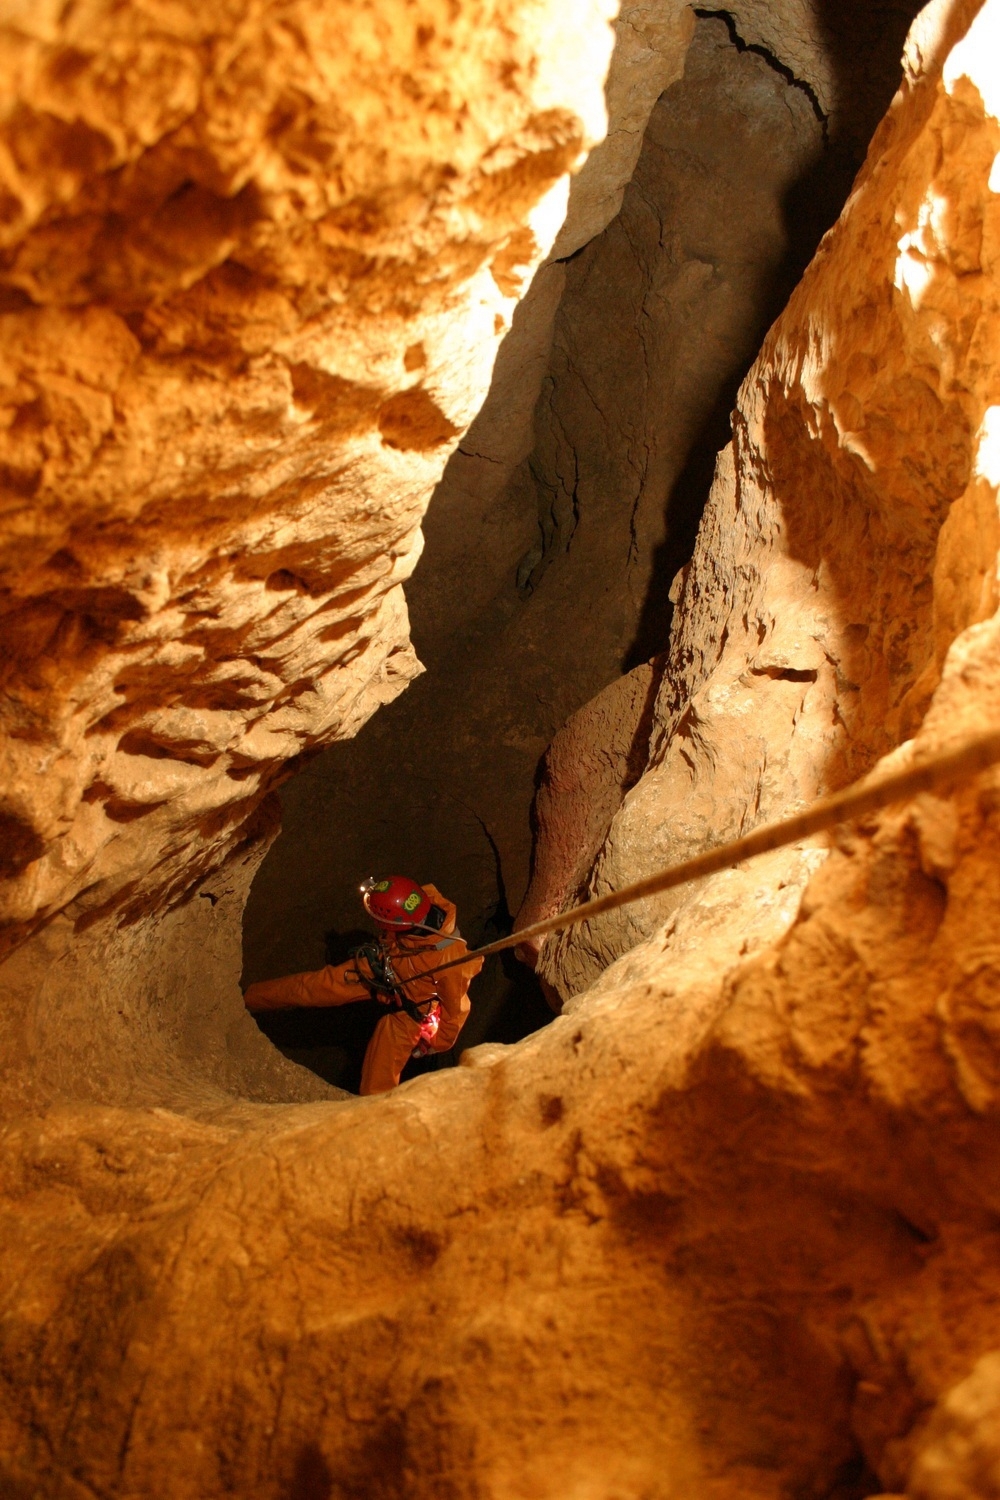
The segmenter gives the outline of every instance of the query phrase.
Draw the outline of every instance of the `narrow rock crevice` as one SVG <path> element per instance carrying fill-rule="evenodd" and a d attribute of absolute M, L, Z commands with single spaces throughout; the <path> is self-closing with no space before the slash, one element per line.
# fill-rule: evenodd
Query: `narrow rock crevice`
<path fill-rule="evenodd" d="M 451 796 L 482 816 L 503 866 L 511 912 L 524 902 L 532 860 L 530 809 L 544 748 L 570 716 L 621 673 L 662 655 L 670 637 L 673 579 L 691 556 L 719 450 L 727 444 L 738 384 L 826 226 L 842 179 L 811 96 L 758 46 L 734 36 L 730 14 L 697 18 L 681 77 L 656 101 L 620 212 L 600 235 L 543 270 L 524 308 L 553 299 L 550 341 L 531 350 L 538 378 L 526 454 L 499 462 L 493 424 L 506 425 L 514 388 L 522 399 L 528 373 L 499 364 L 492 397 L 446 471 L 427 516 L 427 548 L 407 591 L 414 642 L 428 671 L 357 738 L 330 750 L 283 794 L 285 832 L 268 856 L 251 898 L 245 925 L 245 981 L 311 966 L 324 951 L 323 932 L 357 926 L 352 900 L 360 875 L 388 864 L 435 881 L 458 902 L 463 931 L 496 933 L 493 914 L 503 907 L 492 856 L 476 819 L 434 813 Z M 357 810 L 378 808 L 373 828 Z M 537 995 L 524 1012 L 539 1018 Z M 519 552 L 505 543 L 522 535 Z"/>
<path fill-rule="evenodd" d="M 741 52 L 750 52 L 762 58 L 789 86 L 801 90 L 809 101 L 814 114 L 824 133 L 824 139 L 829 137 L 829 115 L 822 107 L 814 88 L 805 80 L 799 77 L 768 48 L 758 43 L 747 42 L 739 33 L 736 18 L 729 10 L 694 7 L 694 14 L 701 19 L 719 19 L 726 25 L 732 44 Z"/>

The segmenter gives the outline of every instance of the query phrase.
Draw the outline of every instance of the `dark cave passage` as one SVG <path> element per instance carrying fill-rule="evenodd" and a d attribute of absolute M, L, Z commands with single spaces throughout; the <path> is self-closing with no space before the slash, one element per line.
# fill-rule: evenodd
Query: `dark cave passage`
<path fill-rule="evenodd" d="M 580 251 L 541 270 L 499 358 L 492 394 L 449 464 L 425 520 L 425 553 L 407 590 L 414 644 L 428 671 L 351 740 L 326 750 L 282 790 L 283 829 L 254 883 L 244 922 L 244 982 L 317 967 L 345 956 L 359 920 L 357 884 L 367 873 L 405 873 L 436 884 L 458 904 L 460 929 L 473 946 L 510 931 L 528 884 L 531 861 L 531 806 L 541 755 L 566 719 L 621 673 L 663 651 L 670 635 L 672 579 L 689 558 L 738 387 L 762 341 L 850 190 L 870 136 L 897 85 L 902 34 L 917 6 L 886 5 L 866 64 L 844 56 L 844 17 L 831 24 L 842 87 L 838 113 L 825 119 L 809 90 L 761 47 L 746 47 L 729 12 L 701 10 L 682 76 L 657 102 L 619 215 Z M 289 1013 L 259 1022 L 286 1055 L 350 1089 L 378 1012 L 360 1004 L 348 1013 Z M 553 1015 L 533 975 L 509 957 L 494 960 L 472 987 L 473 1013 L 458 1046 L 520 1039 Z M 539 392 L 520 457 L 491 458 L 496 424 L 508 419 L 512 375 Z M 518 348 L 534 339 L 535 364 L 516 371 Z M 539 338 L 549 353 L 538 366 Z"/>

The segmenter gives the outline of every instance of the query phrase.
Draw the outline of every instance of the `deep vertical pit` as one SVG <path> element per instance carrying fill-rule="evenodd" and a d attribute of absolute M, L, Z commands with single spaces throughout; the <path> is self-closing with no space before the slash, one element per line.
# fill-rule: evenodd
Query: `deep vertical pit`
<path fill-rule="evenodd" d="M 865 58 L 846 48 L 847 18 L 831 23 L 831 56 L 840 91 L 834 116 L 824 114 L 810 85 L 761 45 L 746 45 L 730 12 L 700 10 L 683 75 L 656 103 L 619 215 L 571 258 L 545 267 L 519 316 L 540 321 L 547 357 L 524 368 L 517 386 L 539 386 L 529 455 L 517 463 L 490 459 L 491 432 L 517 418 L 503 349 L 490 398 L 449 464 L 425 520 L 426 549 L 407 590 L 413 640 L 427 672 L 351 739 L 324 752 L 282 789 L 282 830 L 254 883 L 244 921 L 244 982 L 339 961 L 359 937 L 358 879 L 394 869 L 433 882 L 458 903 L 462 932 L 476 945 L 509 930 L 527 888 L 531 855 L 530 807 L 543 751 L 566 719 L 622 672 L 666 649 L 671 626 L 670 584 L 691 551 L 739 383 L 825 231 L 838 215 L 876 124 L 898 83 L 902 39 L 916 6 L 888 4 L 864 11 Z M 352 1087 L 377 1010 L 360 1005 L 349 1012 L 262 1017 L 260 1024 L 282 1050 L 333 1082 Z M 475 1010 L 458 1047 L 523 1037 L 552 1016 L 533 976 L 507 957 L 493 960 L 473 990 Z M 550 334 L 543 328 L 554 289 L 559 294 Z"/>
<path fill-rule="evenodd" d="M 245 8 L 238 50 L 227 45 L 232 6 L 191 12 L 124 5 L 17 10 L 16 112 L 0 121 L 4 195 L 0 391 L 12 417 L 0 434 L 7 494 L 0 711 L 17 847 L 0 890 L 7 919 L 0 1013 L 0 1492 L 43 1500 L 198 1500 L 215 1495 L 271 1500 L 688 1500 L 854 1500 L 866 1492 L 945 1500 L 982 1490 L 976 1467 L 997 1467 L 997 1185 L 1000 795 L 996 777 L 892 809 L 816 847 L 720 877 L 682 911 L 647 910 L 544 956 L 566 1013 L 516 1047 L 473 1048 L 456 1069 L 371 1100 L 339 1099 L 268 1045 L 245 1012 L 237 983 L 241 899 L 271 827 L 269 790 L 299 752 L 351 734 L 412 671 L 399 586 L 442 454 L 416 445 L 470 421 L 513 306 L 530 205 L 585 137 L 603 68 L 601 6 L 540 0 L 454 5 L 443 36 L 437 0 L 380 0 L 364 16 L 399 21 L 374 38 L 349 0 Z M 453 639 L 468 699 L 430 744 L 429 821 L 490 885 L 489 829 L 512 907 L 518 838 L 534 750 L 595 677 L 609 686 L 584 709 L 591 762 L 612 754 L 603 791 L 628 787 L 596 874 L 613 886 L 685 841 L 704 848 L 736 824 L 892 755 L 919 759 L 998 715 L 1000 198 L 995 191 L 998 0 L 945 0 L 918 21 L 902 90 L 844 214 L 767 337 L 746 383 L 672 621 L 668 671 L 618 675 L 644 616 L 666 495 L 641 473 L 670 474 L 663 411 L 637 385 L 636 327 L 658 381 L 669 362 L 652 324 L 678 267 L 658 209 L 631 223 L 635 295 L 597 275 L 607 239 L 540 273 L 518 319 L 563 308 L 533 388 L 505 342 L 507 389 L 466 435 L 428 523 L 428 569 L 411 590 L 428 660 Z M 866 70 L 885 12 L 746 0 L 736 32 L 812 87 L 834 130 L 843 81 Z M 619 26 L 633 59 L 672 19 L 637 4 Z M 457 93 L 458 149 L 425 132 L 426 105 Z M 510 434 L 518 389 L 540 422 L 522 446 Z M 580 844 L 555 816 L 549 831 L 575 880 Z M 612 307 L 579 321 L 587 272 Z M 11 227 L 28 176 L 39 220 Z M 328 206 L 342 183 L 364 183 L 364 204 Z M 635 687 L 635 733 L 621 736 L 621 693 Z M 603 451 L 593 410 L 632 447 Z M 431 267 L 421 258 L 429 223 L 447 236 Z M 461 811 L 439 805 L 466 763 Z M 534 642 L 514 683 L 508 644 Z M 379 764 L 407 792 L 388 740 Z M 487 669 L 502 680 L 475 718 Z M 718 323 L 695 319 L 705 356 Z M 191 50 L 193 23 L 215 40 Z"/>

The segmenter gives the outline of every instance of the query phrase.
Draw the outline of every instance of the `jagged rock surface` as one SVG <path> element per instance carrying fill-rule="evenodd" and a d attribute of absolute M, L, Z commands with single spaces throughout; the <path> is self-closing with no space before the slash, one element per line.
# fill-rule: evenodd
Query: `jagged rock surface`
<path fill-rule="evenodd" d="M 611 42 L 606 6 L 503 3 L 384 5 L 361 16 L 351 4 L 121 6 L 98 0 L 80 7 L 7 7 L 2 18 L 0 145 L 0 651 L 0 957 L 18 951 L 4 975 L 7 1029 L 23 1041 L 43 1011 L 73 1013 L 83 975 L 109 1025 L 102 1077 L 118 1047 L 121 1097 L 133 1098 L 136 1029 L 187 1033 L 190 967 L 161 922 L 228 861 L 242 873 L 275 828 L 267 797 L 303 758 L 353 733 L 418 674 L 402 588 L 420 553 L 422 515 L 449 453 L 481 404 L 515 306 L 563 220 L 570 171 L 603 128 L 601 81 Z M 238 950 L 230 945 L 226 1003 L 251 1094 L 262 1069 L 275 1088 L 283 1070 L 239 1017 Z M 124 923 L 130 963 L 104 962 Z M 189 941 L 196 952 L 204 923 L 193 917 Z M 300 1075 L 298 1094 L 315 1095 L 317 1083 Z M 236 1075 L 205 1066 L 216 1084 Z"/>
<path fill-rule="evenodd" d="M 692 562 L 675 583 L 677 614 L 651 732 L 648 768 L 610 824 L 587 888 L 599 894 L 731 837 L 850 780 L 914 732 L 923 715 L 951 641 L 962 627 L 996 609 L 997 513 L 977 455 L 990 449 L 996 389 L 990 348 L 998 312 L 996 250 L 989 233 L 995 207 L 987 184 L 996 147 L 992 121 L 968 107 L 958 82 L 915 135 L 912 122 L 920 90 L 902 95 L 882 127 L 844 219 L 829 236 L 742 388 Z M 590 983 L 614 960 L 687 904 L 703 913 L 708 896 L 701 890 L 641 903 L 547 944 L 540 972 L 566 997 Z M 961 133 L 961 150 L 938 149 Z M 872 279 L 858 291 L 860 265 Z M 937 352 L 950 329 L 947 358 Z M 536 890 L 532 910 L 547 900 Z"/>
<path fill-rule="evenodd" d="M 137 6 L 20 9 L 5 22 L 0 363 L 4 417 L 4 919 L 8 944 L 59 910 L 87 922 L 109 911 L 138 916 L 181 896 L 244 841 L 247 822 L 289 761 L 357 728 L 416 675 L 401 584 L 419 556 L 421 515 L 455 440 L 482 404 L 496 350 L 518 299 L 563 218 L 568 171 L 601 128 L 600 80 L 610 41 L 601 8 L 486 4 L 382 7 L 362 21 L 351 6 L 300 2 L 281 9 L 182 5 L 166 19 Z"/>

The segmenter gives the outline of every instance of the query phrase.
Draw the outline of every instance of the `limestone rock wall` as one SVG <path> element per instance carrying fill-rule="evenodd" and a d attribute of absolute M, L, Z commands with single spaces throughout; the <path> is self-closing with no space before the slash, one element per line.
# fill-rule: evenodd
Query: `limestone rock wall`
<path fill-rule="evenodd" d="M 664 95 L 651 114 L 636 171 L 616 221 L 567 267 L 567 285 L 556 317 L 552 353 L 535 416 L 535 443 L 524 478 L 535 493 L 540 527 L 533 545 L 519 563 L 517 583 L 525 593 L 544 589 L 544 610 L 551 621 L 574 618 L 573 598 L 584 599 L 597 654 L 605 640 L 608 661 L 628 659 L 641 643 L 647 658 L 666 643 L 661 598 L 664 550 L 684 559 L 708 488 L 698 450 L 702 434 L 729 410 L 735 388 L 814 247 L 809 201 L 815 179 L 823 180 L 825 139 L 809 96 L 759 54 L 738 47 L 722 19 L 700 19 L 686 57 L 684 80 Z M 585 611 L 577 604 L 578 629 Z"/>
<path fill-rule="evenodd" d="M 204 881 L 236 890 L 275 829 L 272 789 L 321 746 L 354 733 L 418 674 L 402 587 L 421 551 L 420 521 L 449 454 L 481 404 L 514 309 L 563 220 L 570 173 L 603 130 L 602 80 L 612 40 L 608 4 L 388 4 L 362 14 L 351 4 L 121 6 L 2 8 L 0 139 L 0 957 L 17 956 L 0 972 L 15 1066 L 34 1037 L 35 1076 L 105 1097 L 116 1066 L 122 1100 L 158 1075 L 150 1099 L 162 1100 L 176 1042 L 212 1089 L 316 1091 L 317 1081 L 279 1065 L 241 1014 L 238 929 L 200 992 L 213 1016 L 221 994 L 234 1051 L 216 1068 L 211 1047 L 191 1043 L 191 961 L 205 939 Z M 89 994 L 105 1052 L 74 1071 L 47 1045 L 60 1014 L 74 1036 Z M 191 918 L 187 957 L 172 910 L 184 903 Z"/>
<path fill-rule="evenodd" d="M 995 1472 L 997 1309 L 1000 772 L 941 797 L 923 797 L 847 829 L 828 850 L 792 852 L 819 865 L 801 892 L 783 857 L 707 891 L 685 914 L 692 942 L 674 942 L 663 922 L 547 1028 L 513 1048 L 474 1048 L 455 1072 L 416 1080 L 388 1098 L 283 1105 L 201 1099 L 197 1107 L 50 1101 L 7 1110 L 0 1136 L 0 1490 L 18 1500 L 189 1500 L 228 1495 L 272 1500 L 566 1500 L 567 1495 L 625 1500 L 853 1500 L 886 1492 L 916 1500 L 982 1500 Z M 766 682 L 807 696 L 834 667 L 802 661 L 792 613 L 826 586 L 813 548 L 844 524 L 858 539 L 837 603 L 858 578 L 876 604 L 863 643 L 875 676 L 845 726 L 766 704 L 791 791 L 880 754 L 917 758 L 1000 718 L 1000 622 L 995 591 L 1000 473 L 996 397 L 1000 0 L 962 6 L 936 0 L 914 33 L 909 80 L 853 200 L 744 388 L 740 440 L 756 467 L 722 466 L 705 537 L 742 480 L 734 552 L 719 552 L 719 581 L 737 607 L 721 620 L 707 553 L 699 554 L 680 595 L 676 640 L 699 608 L 706 627 L 700 650 L 657 690 L 659 719 L 686 681 L 694 701 L 721 665 L 750 605 L 782 610 L 719 713 Z M 904 583 L 920 604 L 902 641 L 885 629 Z M 194 1041 L 226 1071 L 215 1018 Z M 827 474 L 852 477 L 851 506 L 832 506 Z M 202 881 L 196 913 L 227 903 L 228 889 Z M 760 911 L 786 903 L 787 918 L 753 938 Z M 858 322 L 878 357 L 856 360 Z M 909 384 L 892 358 L 901 346 L 912 358 Z M 623 784 L 613 758 L 604 789 Z"/>
<path fill-rule="evenodd" d="M 69 915 L 59 914 L 9 957 L 2 971 L 3 1008 L 0 1012 L 0 1056 L 3 1060 L 2 1105 L 4 1119 L 66 1101 L 111 1101 L 123 1105 L 168 1108 L 210 1118 L 239 1098 L 264 1103 L 341 1097 L 341 1093 L 310 1071 L 293 1064 L 266 1043 L 244 1005 L 235 961 L 248 890 L 276 821 L 274 808 L 266 808 L 249 831 L 248 845 L 202 881 L 184 904 L 124 926 L 105 920 L 80 931 Z"/>
<path fill-rule="evenodd" d="M 695 1493 L 722 1500 L 909 1494 L 913 1500 L 971 1500 L 991 1459 L 997 1197 L 995 1028 L 997 887 L 1000 781 L 994 773 L 950 798 L 924 798 L 853 829 L 830 855 L 784 940 L 742 964 L 701 947 L 634 982 L 624 975 L 515 1049 L 477 1048 L 455 1074 L 418 1080 L 387 1099 L 227 1112 L 202 1122 L 167 1111 L 57 1108 L 7 1124 L 3 1148 L 0 1475 L 12 1495 L 426 1496 L 602 1493 L 670 1500 Z M 914 755 L 1000 712 L 1000 632 L 994 617 L 955 642 Z"/>
<path fill-rule="evenodd" d="M 336 745 L 283 792 L 285 834 L 267 858 L 247 912 L 247 979 L 322 963 L 324 931 L 357 927 L 357 879 L 371 869 L 399 867 L 436 882 L 458 900 L 465 929 L 480 936 L 516 911 L 528 886 L 531 837 L 528 815 L 539 759 L 566 719 L 620 674 L 640 638 L 647 657 L 665 645 L 670 577 L 690 547 L 736 387 L 815 243 L 817 205 L 843 180 L 829 140 L 842 125 L 819 120 L 809 94 L 770 60 L 737 44 L 724 20 L 701 17 L 694 31 L 644 31 L 642 17 L 626 7 L 618 26 L 628 45 L 614 58 L 608 85 L 612 141 L 632 130 L 628 112 L 669 69 L 672 81 L 652 110 L 635 172 L 614 222 L 565 262 L 553 261 L 539 272 L 499 356 L 491 395 L 454 454 L 427 513 L 427 550 L 407 588 L 414 640 L 428 672 L 349 744 Z M 622 190 L 618 176 L 604 177 L 608 145 L 592 153 L 587 170 L 610 205 Z M 898 54 L 878 78 L 887 104 L 899 78 Z M 654 54 L 672 38 L 685 57 Z"/>
<path fill-rule="evenodd" d="M 243 841 L 248 821 L 290 761 L 357 728 L 417 674 L 401 586 L 420 553 L 420 518 L 450 450 L 479 407 L 514 306 L 563 219 L 569 172 L 604 128 L 600 87 L 612 38 L 600 3 L 387 6 L 360 15 L 352 5 L 181 5 L 170 11 L 98 3 L 79 8 L 18 7 L 4 11 L 0 374 L 3 408 L 3 910 L 7 945 L 59 911 L 84 924 L 110 912 L 132 918 L 180 898 Z"/>
<path fill-rule="evenodd" d="M 995 123 L 960 79 L 930 106 L 929 88 L 912 75 L 878 135 L 857 188 L 744 384 L 691 563 L 675 582 L 676 619 L 654 716 L 647 770 L 612 820 L 586 888 L 598 893 L 745 831 L 859 775 L 919 726 L 951 642 L 962 628 L 996 609 L 997 518 L 988 482 L 996 393 L 992 349 L 998 312 L 991 175 L 997 144 Z M 547 945 L 541 972 L 567 996 L 596 978 L 607 964 L 687 907 L 703 914 L 712 897 L 702 889 L 639 905 Z M 909 54 L 911 71 L 929 46 L 918 27 Z M 525 916 L 547 900 L 539 891 Z M 800 883 L 809 860 L 788 881 Z"/>

